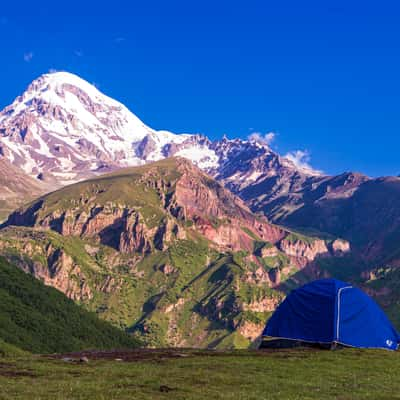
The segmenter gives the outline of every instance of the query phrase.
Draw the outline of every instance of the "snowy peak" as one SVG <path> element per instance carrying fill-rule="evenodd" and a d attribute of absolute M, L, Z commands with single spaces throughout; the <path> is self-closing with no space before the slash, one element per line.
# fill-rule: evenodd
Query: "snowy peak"
<path fill-rule="evenodd" d="M 43 75 L 31 83 L 25 93 L 18 98 L 0 113 L 0 152 L 11 162 L 32 176 L 51 176 L 61 184 L 65 184 L 85 178 L 94 174 L 125 166 L 138 165 L 148 161 L 154 161 L 165 157 L 166 148 L 172 144 L 181 144 L 192 135 L 178 135 L 165 131 L 156 131 L 148 127 L 122 104 L 103 94 L 95 87 L 77 76 L 66 72 L 59 72 Z"/>
<path fill-rule="evenodd" d="M 45 103 L 53 107 L 63 107 L 64 111 L 74 112 L 76 118 L 93 118 L 93 113 L 100 123 L 107 115 L 107 110 L 118 113 L 118 117 L 124 117 L 120 124 L 136 122 L 135 127 L 140 127 L 145 128 L 145 125 L 122 104 L 103 94 L 93 85 L 75 75 L 65 72 L 57 72 L 43 75 L 31 83 L 26 91 L 22 96 L 18 97 L 12 105 L 6 109 L 9 113 L 11 110 L 14 114 L 18 114 L 23 111 L 35 111 L 34 107 L 36 103 Z"/>
<path fill-rule="evenodd" d="M 107 96 L 98 90 L 95 85 L 91 84 L 78 76 L 67 72 L 55 72 L 53 73 L 44 74 L 30 84 L 25 93 L 21 96 L 25 102 L 35 97 L 41 98 L 51 104 L 74 107 L 78 106 L 84 106 L 88 107 L 92 104 L 97 104 L 100 106 L 107 107 L 116 111 L 122 112 L 131 118 L 133 117 L 141 126 L 146 126 L 121 103 L 112 98 Z M 78 105 L 77 100 L 82 104 Z"/>
<path fill-rule="evenodd" d="M 82 129 L 86 139 L 93 140 L 95 145 L 105 146 L 107 137 L 118 141 L 128 140 L 141 140 L 150 130 L 145 124 L 120 103 L 101 93 L 97 88 L 75 75 L 64 72 L 58 72 L 43 75 L 31 83 L 26 92 L 15 100 L 13 104 L 5 109 L 0 121 L 5 122 L 9 119 L 27 114 L 33 117 L 41 118 L 50 122 L 42 128 L 65 136 L 74 137 L 83 136 L 74 131 Z M 95 130 L 99 130 L 99 135 L 90 135 Z M 109 151 L 114 151 L 112 147 Z"/>
<path fill-rule="evenodd" d="M 197 134 L 177 134 L 167 131 L 157 131 L 147 126 L 135 115 L 122 104 L 100 92 L 97 88 L 78 76 L 67 72 L 56 72 L 43 75 L 31 83 L 26 91 L 0 113 L 0 155 L 29 175 L 59 185 L 63 185 L 87 178 L 122 167 L 138 165 L 172 156 L 185 157 L 210 174 L 234 188 L 241 187 L 258 181 L 267 175 L 279 175 L 282 170 L 305 174 L 292 161 L 282 158 L 266 145 L 255 140 L 227 139 L 211 142 L 207 137 Z"/>

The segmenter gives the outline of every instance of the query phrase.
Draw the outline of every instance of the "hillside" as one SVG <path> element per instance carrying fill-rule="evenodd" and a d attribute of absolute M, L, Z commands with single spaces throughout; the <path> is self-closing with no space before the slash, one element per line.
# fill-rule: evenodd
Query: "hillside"
<path fill-rule="evenodd" d="M 269 147 L 266 141 L 254 134 L 246 140 L 238 138 L 231 140 L 224 137 L 220 140 L 212 141 L 205 136 L 194 134 L 176 134 L 166 131 L 157 131 L 149 127 L 122 104 L 100 92 L 96 87 L 76 75 L 66 72 L 55 72 L 42 75 L 31 83 L 28 88 L 0 113 L 0 182 L 3 188 L 0 192 L 0 220 L 16 207 L 54 188 L 95 176 L 124 167 L 139 165 L 173 156 L 185 157 L 209 174 L 242 199 L 253 212 L 263 212 L 272 222 L 307 232 L 321 232 L 347 239 L 362 259 L 366 253 L 369 260 L 379 261 L 390 252 L 396 228 L 392 218 L 388 226 L 369 216 L 377 209 L 384 217 L 397 213 L 399 206 L 390 199 L 397 178 L 372 179 L 360 174 L 349 172 L 334 176 L 327 176 L 304 165 L 298 165 L 289 158 L 281 156 Z"/>
<path fill-rule="evenodd" d="M 26 351 L 22 350 L 19 348 L 6 342 L 0 338 L 0 357 L 10 357 L 27 356 L 27 354 L 31 354 Z"/>
<path fill-rule="evenodd" d="M 364 176 L 355 174 L 345 174 L 340 178 L 325 180 L 323 184 L 313 186 L 313 189 L 303 193 L 303 204 L 295 210 L 275 219 L 292 227 L 298 227 L 319 230 L 350 239 L 354 248 L 366 259 L 381 262 L 397 249 L 396 244 L 399 230 L 400 204 L 399 198 L 400 190 L 400 178 L 392 177 L 369 179 Z M 265 209 L 267 215 L 270 209 Z"/>
<path fill-rule="evenodd" d="M 67 351 L 74 351 L 93 348 L 133 348 L 138 344 L 124 333 L 105 322 L 98 320 L 95 315 L 84 310 L 57 290 L 46 286 L 36 279 L 18 269 L 4 259 L 0 257 L 0 353 L 7 355 L 21 353 L 12 346 L 36 353 L 49 353 Z"/>
<path fill-rule="evenodd" d="M 400 236 L 400 203 L 399 199 L 400 189 L 400 177 L 387 177 L 371 179 L 359 174 L 347 173 L 340 176 L 320 178 L 319 182 L 309 183 L 297 191 L 296 195 L 288 195 L 278 201 L 257 200 L 257 192 L 246 191 L 242 193 L 244 200 L 250 205 L 253 210 L 263 211 L 271 220 L 305 232 L 323 232 L 331 235 L 343 237 L 351 243 L 353 253 L 360 263 L 366 263 L 371 268 L 386 265 L 399 266 L 399 250 L 398 243 Z"/>
<path fill-rule="evenodd" d="M 302 281 L 302 270 L 315 269 L 319 259 L 341 258 L 349 250 L 347 242 L 336 239 L 325 240 L 300 235 L 269 223 L 265 218 L 252 214 L 242 201 L 185 159 L 173 158 L 139 167 L 125 169 L 61 189 L 37 200 L 13 213 L 0 233 L 0 253 L 27 272 L 64 292 L 68 296 L 117 326 L 128 329 L 148 344 L 160 346 L 245 347 L 258 337 L 268 316 L 282 298 L 285 289 L 281 286 L 292 277 L 298 282 Z"/>

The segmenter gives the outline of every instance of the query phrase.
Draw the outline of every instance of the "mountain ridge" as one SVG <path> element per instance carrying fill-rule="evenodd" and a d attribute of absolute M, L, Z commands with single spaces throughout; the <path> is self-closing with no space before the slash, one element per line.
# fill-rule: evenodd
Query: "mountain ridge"
<path fill-rule="evenodd" d="M 101 93 L 92 85 L 75 75 L 65 72 L 58 72 L 43 75 L 31 83 L 26 91 L 0 113 L 0 154 L 32 177 L 52 180 L 62 185 L 83 179 L 121 167 L 134 166 L 172 156 L 182 156 L 188 158 L 197 165 L 215 177 L 225 165 L 227 153 L 243 152 L 243 147 L 247 147 L 253 154 L 272 153 L 269 147 L 256 141 L 249 141 L 240 139 L 229 141 L 225 138 L 220 141 L 211 142 L 207 137 L 197 134 L 176 134 L 166 131 L 156 131 L 148 127 L 122 104 Z M 284 158 L 275 161 L 295 170 L 299 169 L 289 160 Z M 302 168 L 301 173 L 314 174 Z"/>
<path fill-rule="evenodd" d="M 396 284 L 400 255 L 397 245 L 400 235 L 399 201 L 400 179 L 395 177 L 374 178 L 351 172 L 330 176 L 297 165 L 258 140 L 226 139 L 213 141 L 199 134 L 177 134 L 150 129 L 121 104 L 104 95 L 91 85 L 68 73 L 43 75 L 32 83 L 26 92 L 0 113 L 0 161 L 11 168 L 0 168 L 0 180 L 15 188 L 8 211 L 35 196 L 55 190 L 12 213 L 0 235 L 0 251 L 25 271 L 30 273 L 119 326 L 145 338 L 148 345 L 164 345 L 241 346 L 256 337 L 260 327 L 286 290 L 308 280 L 332 276 L 360 283 L 394 315 L 400 291 Z M 187 335 L 192 318 L 196 323 L 196 335 Z M 143 277 L 153 284 L 153 289 L 141 281 Z M 127 293 L 138 302 L 133 304 Z M 194 292 L 197 302 L 188 294 Z"/>
<path fill-rule="evenodd" d="M 349 252 L 349 243 L 339 239 L 323 240 L 317 237 L 307 237 L 271 224 L 265 217 L 254 215 L 241 200 L 185 158 L 178 157 L 120 170 L 75 184 L 46 195 L 14 212 L 0 231 L 0 253 L 24 271 L 61 290 L 68 296 L 117 326 L 127 329 L 150 346 L 246 347 L 260 335 L 265 320 L 284 294 L 279 286 L 295 275 L 300 277 L 302 269 L 315 268 L 320 259 L 341 257 Z"/>

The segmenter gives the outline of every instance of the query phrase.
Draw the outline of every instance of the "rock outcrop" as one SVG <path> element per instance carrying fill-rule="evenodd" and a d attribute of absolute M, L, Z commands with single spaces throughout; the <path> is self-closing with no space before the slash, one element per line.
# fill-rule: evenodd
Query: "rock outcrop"
<path fill-rule="evenodd" d="M 306 241 L 300 239 L 292 240 L 293 235 L 284 229 L 269 223 L 264 217 L 255 215 L 234 195 L 185 159 L 177 158 L 144 167 L 125 171 L 75 185 L 74 189 L 79 197 L 75 198 L 67 194 L 68 189 L 62 189 L 47 196 L 25 209 L 16 211 L 7 221 L 7 225 L 21 225 L 53 230 L 65 236 L 75 236 L 94 240 L 102 244 L 110 246 L 123 253 L 150 253 L 152 249 L 165 250 L 172 241 L 187 237 L 187 230 L 195 231 L 204 237 L 220 251 L 235 251 L 244 250 L 253 252 L 255 238 L 273 244 L 271 249 L 260 249 L 262 257 L 273 256 L 279 250 L 295 260 L 300 260 L 298 265 L 303 266 L 305 262 L 330 253 L 325 242 L 319 239 Z M 110 197 L 110 193 L 118 193 L 120 189 L 133 192 L 123 201 Z M 333 252 L 346 251 L 346 242 L 337 240 L 332 246 Z M 146 197 L 152 198 L 151 210 L 145 209 L 151 204 L 146 204 Z M 159 216 L 157 224 L 150 223 L 151 218 Z M 129 196 L 137 198 L 137 203 L 132 203 Z M 139 185 L 135 193 L 134 184 Z"/>
<path fill-rule="evenodd" d="M 25 236 L 13 237 L 13 241 L 3 240 L 0 236 L 0 253 L 24 271 L 31 274 L 45 284 L 54 287 L 62 292 L 72 299 L 76 301 L 82 302 L 90 300 L 93 296 L 93 291 L 90 287 L 80 265 L 74 261 L 72 257 L 61 248 L 53 245 L 49 240 L 42 244 L 32 242 L 32 238 L 28 235 Z M 16 249 L 18 253 L 15 253 Z"/>
<path fill-rule="evenodd" d="M 294 257 L 307 259 L 308 261 L 312 261 L 318 256 L 329 255 L 329 251 L 326 242 L 323 240 L 317 239 L 310 241 L 306 241 L 299 239 L 292 239 L 291 234 L 288 237 L 279 242 L 279 246 L 280 250 L 286 254 Z"/>

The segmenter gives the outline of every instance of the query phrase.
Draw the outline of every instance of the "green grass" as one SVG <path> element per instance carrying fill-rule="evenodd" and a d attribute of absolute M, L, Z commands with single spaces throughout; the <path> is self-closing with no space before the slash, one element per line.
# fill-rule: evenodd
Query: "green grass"
<path fill-rule="evenodd" d="M 367 269 L 367 265 L 350 254 L 342 257 L 322 258 L 318 259 L 316 262 L 318 266 L 321 270 L 325 270 L 329 272 L 329 274 L 337 279 L 354 282 L 361 282 L 361 274 L 363 270 Z"/>
<path fill-rule="evenodd" d="M 260 237 L 258 236 L 248 228 L 246 227 L 241 227 L 242 231 L 243 231 L 253 239 L 256 241 L 261 241 Z"/>
<path fill-rule="evenodd" d="M 299 241 L 303 242 L 310 245 L 316 240 L 316 238 L 303 235 L 293 231 L 284 239 L 291 243 L 295 243 Z"/>
<path fill-rule="evenodd" d="M 0 338 L 0 360 L 2 356 L 3 357 L 16 357 L 27 356 L 28 352 L 22 350 L 17 347 L 6 342 Z"/>
<path fill-rule="evenodd" d="M 264 248 L 268 249 L 274 247 L 274 246 L 272 243 L 264 241 L 256 240 L 253 245 L 254 247 L 253 252 L 256 254 L 261 250 Z"/>
<path fill-rule="evenodd" d="M 290 228 L 291 232 L 292 232 L 298 235 L 322 239 L 328 241 L 332 241 L 338 238 L 338 237 L 333 235 L 326 232 L 323 232 L 314 228 L 310 227 L 304 227 L 296 226 L 296 228 L 292 227 Z"/>
<path fill-rule="evenodd" d="M 177 400 L 212 399 L 258 400 L 262 399 L 277 400 L 391 400 L 400 398 L 400 382 L 397 377 L 400 366 L 400 354 L 392 352 L 352 350 L 335 351 L 296 350 L 271 352 L 245 351 L 230 353 L 206 353 L 180 352 L 188 357 L 170 358 L 152 356 L 147 360 L 141 360 L 133 362 L 117 361 L 90 361 L 86 364 L 73 363 L 36 357 L 10 358 L 0 359 L 0 399 L 7 399 L 129 399 L 172 399 Z M 163 387 L 170 391 L 163 392 Z"/>

